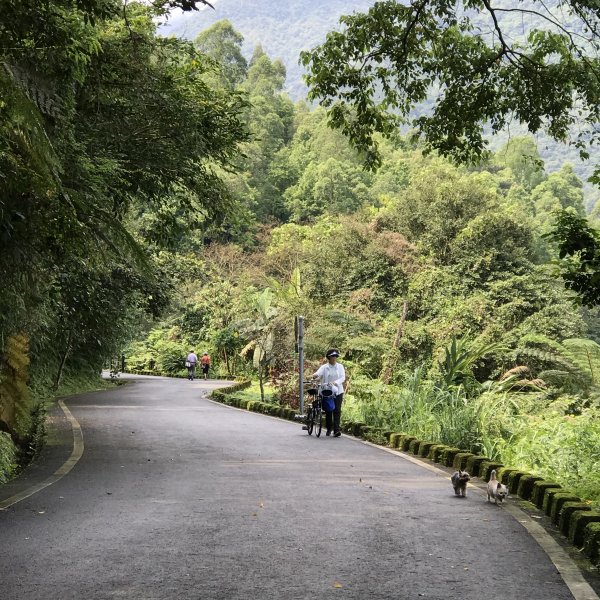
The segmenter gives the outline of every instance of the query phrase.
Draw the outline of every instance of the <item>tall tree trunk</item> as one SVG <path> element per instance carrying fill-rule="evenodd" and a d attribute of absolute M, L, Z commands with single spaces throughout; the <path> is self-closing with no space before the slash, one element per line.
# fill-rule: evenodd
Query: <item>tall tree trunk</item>
<path fill-rule="evenodd" d="M 264 390 L 264 376 L 263 372 L 261 367 L 261 369 L 259 369 L 259 383 L 261 398 L 261 402 L 264 402 L 265 395 Z"/>
<path fill-rule="evenodd" d="M 67 341 L 61 360 L 55 380 L 53 388 L 55 392 L 59 388 L 62 376 L 67 359 L 71 349 L 72 335 L 72 330 L 69 330 Z"/>
<path fill-rule="evenodd" d="M 386 359 L 386 363 L 381 376 L 382 383 L 389 384 L 391 381 L 395 365 L 398 358 L 398 350 L 403 333 L 408 310 L 408 303 L 405 301 L 403 305 L 403 309 L 402 314 L 396 333 L 392 347 Z"/>
<path fill-rule="evenodd" d="M 226 370 L 229 377 L 233 376 L 232 375 L 230 367 L 228 355 L 226 350 L 224 348 L 223 353 L 224 361 L 226 366 Z"/>

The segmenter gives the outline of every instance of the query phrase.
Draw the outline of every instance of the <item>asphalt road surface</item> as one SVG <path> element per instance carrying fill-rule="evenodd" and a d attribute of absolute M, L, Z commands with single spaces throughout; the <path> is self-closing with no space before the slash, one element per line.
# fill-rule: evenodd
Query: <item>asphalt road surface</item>
<path fill-rule="evenodd" d="M 310 437 L 296 424 L 219 405 L 204 399 L 211 382 L 149 378 L 109 391 L 70 398 L 66 403 L 84 431 L 85 452 L 75 468 L 60 481 L 0 513 L 0 599 L 195 599 L 390 599 L 483 600 L 489 598 L 541 600 L 568 600 L 572 595 L 542 549 L 506 511 L 473 494 L 465 499 L 455 498 L 448 480 L 406 460 L 347 438 Z"/>

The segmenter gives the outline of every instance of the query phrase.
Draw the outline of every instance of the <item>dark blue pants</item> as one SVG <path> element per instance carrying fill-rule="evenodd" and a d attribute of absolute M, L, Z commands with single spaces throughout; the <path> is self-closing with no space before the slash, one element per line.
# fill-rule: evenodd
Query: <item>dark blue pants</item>
<path fill-rule="evenodd" d="M 326 427 L 328 431 L 332 431 L 336 432 L 341 431 L 340 426 L 341 410 L 343 399 L 344 394 L 340 394 L 335 397 L 335 407 L 333 412 L 326 412 Z"/>

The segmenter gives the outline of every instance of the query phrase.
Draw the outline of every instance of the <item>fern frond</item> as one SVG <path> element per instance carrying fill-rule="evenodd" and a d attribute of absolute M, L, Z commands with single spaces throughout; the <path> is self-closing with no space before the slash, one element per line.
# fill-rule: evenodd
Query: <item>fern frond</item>
<path fill-rule="evenodd" d="M 519 358 L 523 357 L 527 357 L 535 359 L 540 362 L 550 365 L 562 366 L 565 371 L 574 372 L 580 371 L 579 367 L 571 361 L 565 356 L 545 350 L 534 348 L 519 348 L 516 353 Z"/>
<path fill-rule="evenodd" d="M 554 369 L 550 369 L 540 372 L 538 375 L 539 378 L 544 380 L 546 383 L 555 387 L 572 390 L 578 390 L 589 387 L 590 383 L 590 378 L 583 372 Z"/>
<path fill-rule="evenodd" d="M 589 375 L 593 386 L 600 382 L 600 345 L 589 339 L 574 338 L 565 340 L 562 343 L 570 360 L 574 363 L 584 372 Z"/>

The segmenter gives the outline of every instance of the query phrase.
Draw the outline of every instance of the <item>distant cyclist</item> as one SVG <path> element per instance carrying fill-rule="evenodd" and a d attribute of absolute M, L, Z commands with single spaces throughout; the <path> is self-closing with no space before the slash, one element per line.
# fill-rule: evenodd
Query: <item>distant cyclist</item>
<path fill-rule="evenodd" d="M 188 370 L 188 380 L 194 381 L 195 370 L 198 360 L 198 358 L 193 349 L 191 349 L 186 359 L 186 366 Z"/>
<path fill-rule="evenodd" d="M 321 386 L 326 387 L 332 390 L 334 399 L 335 407 L 333 412 L 326 412 L 326 436 L 331 435 L 332 431 L 335 437 L 341 436 L 340 420 L 344 391 L 343 385 L 346 379 L 345 370 L 342 364 L 338 363 L 339 351 L 335 347 L 327 351 L 326 355 L 327 363 L 323 364 L 312 376 L 320 381 Z"/>
<path fill-rule="evenodd" d="M 211 365 L 211 359 L 208 353 L 204 352 L 200 362 L 201 362 L 202 370 L 203 375 L 205 380 L 207 379 L 209 370 Z"/>

